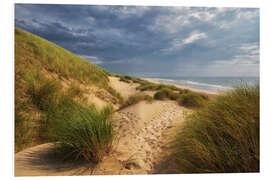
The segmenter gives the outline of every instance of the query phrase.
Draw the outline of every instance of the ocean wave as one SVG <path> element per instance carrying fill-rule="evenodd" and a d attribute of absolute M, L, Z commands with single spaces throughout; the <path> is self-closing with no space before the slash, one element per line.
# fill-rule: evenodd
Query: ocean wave
<path fill-rule="evenodd" d="M 191 85 L 194 87 L 191 87 L 196 89 L 197 86 L 198 89 L 202 89 L 200 87 L 202 86 L 212 88 L 210 89 L 214 88 L 216 90 L 227 90 L 232 89 L 232 87 L 224 86 L 220 85 L 212 84 L 205 83 L 192 81 L 188 80 L 175 80 L 169 79 L 155 78 L 151 78 L 161 83 L 165 83 L 167 82 L 171 84 L 179 85 L 183 86 L 187 86 L 187 87 Z M 205 89 L 204 87 L 203 89 Z"/>
<path fill-rule="evenodd" d="M 168 79 L 156 78 L 150 78 L 157 81 L 162 81 L 175 82 L 175 80 Z"/>
<path fill-rule="evenodd" d="M 203 83 L 196 82 L 187 80 L 179 80 L 179 82 L 182 82 L 188 84 L 196 85 L 203 86 L 207 86 L 216 88 L 227 89 L 233 89 L 231 87 L 218 85 L 211 84 Z"/>

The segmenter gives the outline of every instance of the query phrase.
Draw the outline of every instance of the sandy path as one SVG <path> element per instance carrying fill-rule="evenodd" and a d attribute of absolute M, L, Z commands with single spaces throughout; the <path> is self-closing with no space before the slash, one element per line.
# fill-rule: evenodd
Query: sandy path
<path fill-rule="evenodd" d="M 22 176 L 72 175 L 109 174 L 107 175 L 118 174 L 140 174 L 163 173 L 169 173 L 174 171 L 168 171 L 168 167 L 172 169 L 175 167 L 170 158 L 171 148 L 170 144 L 173 142 L 178 127 L 182 125 L 184 121 L 183 114 L 184 107 L 179 106 L 175 101 L 155 101 L 151 103 L 143 101 L 121 110 L 115 113 L 113 117 L 114 128 L 118 137 L 114 145 L 114 149 L 112 153 L 104 158 L 103 162 L 95 166 L 83 163 L 67 162 L 63 162 L 50 157 L 48 156 L 52 150 L 52 144 L 49 143 L 30 148 L 16 154 L 15 155 L 15 176 Z M 129 96 L 137 93 L 136 88 L 137 84 L 131 84 L 120 82 L 118 78 L 110 77 L 111 85 L 126 98 Z"/>
<path fill-rule="evenodd" d="M 94 170 L 93 174 L 143 174 L 160 173 L 155 168 L 161 159 L 161 155 L 166 148 L 168 148 L 169 139 L 174 139 L 173 135 L 168 139 L 168 135 L 175 131 L 174 128 L 183 122 L 183 115 L 182 110 L 184 109 L 173 102 L 163 101 L 155 101 L 154 103 L 150 104 L 146 102 L 142 102 L 118 112 L 115 117 L 116 129 L 120 136 L 119 141 L 114 152 L 108 161 L 110 164 L 113 158 L 114 162 L 118 162 L 118 165 L 114 166 L 114 171 L 113 173 L 111 167 L 107 165 L 106 159 Z"/>
<path fill-rule="evenodd" d="M 30 148 L 16 154 L 15 157 L 15 176 L 22 176 L 71 175 L 88 175 L 93 174 L 97 175 L 112 174 L 143 174 L 162 173 L 165 167 L 160 167 L 160 162 L 166 158 L 164 155 L 169 153 L 169 146 L 170 140 L 174 140 L 174 136 L 175 128 L 183 123 L 183 110 L 184 108 L 171 101 L 156 101 L 152 103 L 142 102 L 115 113 L 113 120 L 115 125 L 115 130 L 119 136 L 113 152 L 109 156 L 105 157 L 102 163 L 95 167 L 88 164 L 82 163 L 64 162 L 55 160 L 49 156 L 52 149 L 52 144 L 45 144 Z"/>

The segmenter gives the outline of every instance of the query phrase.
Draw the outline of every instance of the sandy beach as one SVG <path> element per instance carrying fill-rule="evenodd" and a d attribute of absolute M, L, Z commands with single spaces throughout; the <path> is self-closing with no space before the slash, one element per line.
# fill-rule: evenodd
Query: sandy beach
<path fill-rule="evenodd" d="M 193 91 L 198 92 L 209 94 L 218 94 L 220 93 L 211 91 L 196 89 L 194 88 L 186 87 L 174 84 L 169 84 L 171 85 L 175 85 L 177 87 L 185 89 L 189 89 Z M 160 84 L 160 82 L 158 82 L 158 80 L 154 78 L 141 78 L 143 79 L 153 83 Z M 167 83 L 162 83 L 165 84 Z"/>

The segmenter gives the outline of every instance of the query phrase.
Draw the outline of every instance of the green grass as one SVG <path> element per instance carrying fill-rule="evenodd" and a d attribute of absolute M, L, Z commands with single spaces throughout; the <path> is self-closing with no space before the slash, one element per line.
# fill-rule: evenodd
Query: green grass
<path fill-rule="evenodd" d="M 128 76 L 126 75 L 124 75 L 113 73 L 108 74 L 111 76 L 118 77 L 120 81 L 126 82 L 127 83 L 131 83 L 131 82 L 140 84 L 141 86 L 144 85 L 151 83 L 147 81 L 140 78 Z"/>
<path fill-rule="evenodd" d="M 137 103 L 144 100 L 150 102 L 154 101 L 152 100 L 154 99 L 150 96 L 145 94 L 139 94 L 131 96 L 123 103 L 124 104 L 120 107 L 123 108 L 124 108 Z"/>
<path fill-rule="evenodd" d="M 55 140 L 57 146 L 57 150 L 64 152 L 63 157 L 68 158 L 82 158 L 89 162 L 98 162 L 102 160 L 103 156 L 111 150 L 112 144 L 114 138 L 114 134 L 111 122 L 110 121 L 110 116 L 113 111 L 112 106 L 108 106 L 99 111 L 93 104 L 89 106 L 83 106 L 72 99 L 71 97 L 63 95 L 59 99 L 55 104 L 50 106 L 50 108 L 47 113 L 46 119 L 46 123 L 50 130 L 50 134 L 51 138 Z"/>
<path fill-rule="evenodd" d="M 57 74 L 62 77 L 75 79 L 81 82 L 91 84 L 91 83 L 101 87 L 107 86 L 109 79 L 108 81 L 107 73 L 102 69 L 81 58 L 62 48 L 46 40 L 22 30 L 15 28 L 15 63 L 23 65 L 27 68 L 31 67 L 35 69 L 40 68 L 44 68 L 49 71 Z"/>
<path fill-rule="evenodd" d="M 189 90 L 176 87 L 177 86 L 166 84 L 157 84 L 153 83 L 143 80 L 142 82 L 141 80 L 140 86 L 136 88 L 137 90 L 144 91 L 148 90 L 153 91 L 155 91 L 163 89 L 170 89 L 172 91 L 178 91 L 180 93 L 185 93 L 189 91 Z"/>
<path fill-rule="evenodd" d="M 120 81 L 127 82 L 125 83 L 130 83 L 131 81 L 131 77 L 127 76 L 120 76 Z"/>
<path fill-rule="evenodd" d="M 26 91 L 26 96 L 28 96 L 28 100 L 24 103 L 17 98 L 15 104 L 15 151 L 17 152 L 27 147 L 37 144 L 49 142 L 56 142 L 56 148 L 61 151 L 62 156 L 66 158 L 82 158 L 87 161 L 95 162 L 99 162 L 106 153 L 110 150 L 114 136 L 111 124 L 109 120 L 109 116 L 113 111 L 112 106 L 108 106 L 99 111 L 98 111 L 94 105 L 89 105 L 83 102 L 82 90 L 80 89 L 79 85 L 75 83 L 66 91 L 61 91 L 61 87 L 57 81 L 48 79 L 38 71 L 34 72 L 28 73 L 26 77 L 27 90 Z M 41 115 L 39 121 L 35 121 L 31 121 L 32 116 L 37 113 Z M 35 126 L 29 124 L 34 122 L 35 122 Z"/>
<path fill-rule="evenodd" d="M 161 100 L 167 99 L 176 100 L 180 98 L 181 96 L 181 94 L 180 93 L 176 93 L 170 89 L 166 88 L 164 88 L 158 91 L 154 94 L 154 99 Z"/>
<path fill-rule="evenodd" d="M 259 172 L 259 121 L 260 117 L 259 112 L 259 86 L 254 87 L 242 86 L 224 95 L 218 96 L 206 106 L 189 116 L 188 117 L 183 129 L 178 134 L 174 157 L 177 161 L 178 167 L 180 173 L 224 173 L 247 172 Z"/>
<path fill-rule="evenodd" d="M 209 99 L 207 95 L 202 94 L 193 92 L 191 92 L 181 95 L 180 96 L 177 100 L 178 100 L 179 105 L 182 105 L 189 108 L 199 108 L 204 106 Z"/>
<path fill-rule="evenodd" d="M 75 82 L 73 82 L 69 88 L 67 94 L 72 97 L 77 97 L 81 98 L 83 97 L 83 93 L 84 93 L 81 87 L 79 86 L 81 85 Z"/>
<path fill-rule="evenodd" d="M 28 73 L 26 77 L 26 82 L 28 86 L 26 93 L 29 95 L 30 99 L 34 105 L 36 105 L 38 109 L 43 110 L 47 110 L 50 103 L 50 102 L 54 95 L 61 90 L 61 86 L 60 83 L 54 80 L 51 80 L 40 74 L 41 73 L 36 71 L 29 73 Z"/>
<path fill-rule="evenodd" d="M 28 90 L 26 91 L 30 98 L 29 98 L 37 112 L 41 114 L 41 118 L 34 127 L 29 125 L 31 116 L 34 114 L 24 113 L 29 110 L 23 107 L 28 104 L 15 104 L 15 134 L 16 152 L 21 150 L 30 145 L 51 142 L 57 142 L 56 145 L 57 150 L 62 152 L 62 156 L 66 158 L 81 158 L 90 162 L 99 162 L 106 153 L 110 150 L 114 136 L 112 126 L 109 120 L 109 117 L 113 110 L 112 106 L 108 106 L 99 111 L 98 111 L 94 105 L 89 105 L 82 101 L 81 90 L 77 84 L 75 84 L 68 89 L 67 92 L 62 91 L 58 88 L 58 84 L 53 80 L 50 80 L 38 72 L 33 74 L 29 74 L 27 83 L 29 83 Z M 25 114 L 29 117 L 23 115 Z"/>
<path fill-rule="evenodd" d="M 154 99 L 161 100 L 169 99 L 172 100 L 176 100 L 179 104 L 189 108 L 198 108 L 203 107 L 205 103 L 209 100 L 208 96 L 204 94 L 190 91 L 174 91 L 168 88 L 162 88 L 162 89 L 157 91 L 154 95 Z"/>
<path fill-rule="evenodd" d="M 30 127 L 28 119 L 26 115 L 21 112 L 26 111 L 28 111 L 27 106 L 25 106 L 25 104 L 20 103 L 20 104 L 15 100 L 15 140 L 15 152 L 21 151 L 23 149 L 31 145 L 32 144 L 33 134 L 31 131 L 32 130 Z"/>
<path fill-rule="evenodd" d="M 124 100 L 119 93 L 109 86 L 109 81 L 108 77 L 109 73 L 85 60 L 58 46 L 48 41 L 17 28 L 15 30 L 15 153 L 29 147 L 47 142 L 51 142 L 54 138 L 50 135 L 54 132 L 53 124 L 56 122 L 54 120 L 48 121 L 47 117 L 52 109 L 57 107 L 59 98 L 65 95 L 70 97 L 77 103 L 83 107 L 86 103 L 83 90 L 80 85 L 94 86 L 107 91 L 118 100 L 118 103 L 122 104 Z M 72 81 L 71 85 L 67 88 L 61 85 L 61 80 Z M 73 112 L 75 110 L 70 109 L 68 109 Z"/>

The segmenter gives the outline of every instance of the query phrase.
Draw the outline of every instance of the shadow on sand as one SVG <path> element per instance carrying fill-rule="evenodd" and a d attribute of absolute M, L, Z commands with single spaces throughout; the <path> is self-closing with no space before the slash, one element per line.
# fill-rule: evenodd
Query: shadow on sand
<path fill-rule="evenodd" d="M 53 144 L 49 143 L 48 144 L 44 144 L 33 147 L 25 150 L 16 154 L 14 159 L 15 161 L 15 176 L 50 176 L 50 175 L 54 176 L 86 175 L 90 175 L 94 168 L 95 168 L 96 164 L 92 163 L 92 164 L 85 161 L 79 159 L 75 161 L 71 160 L 63 160 L 63 156 L 57 152 L 53 148 Z"/>

